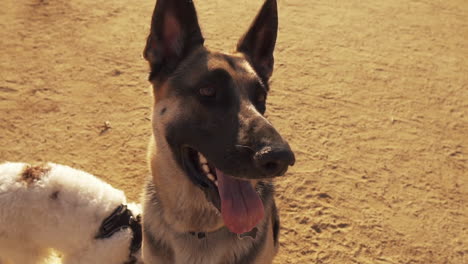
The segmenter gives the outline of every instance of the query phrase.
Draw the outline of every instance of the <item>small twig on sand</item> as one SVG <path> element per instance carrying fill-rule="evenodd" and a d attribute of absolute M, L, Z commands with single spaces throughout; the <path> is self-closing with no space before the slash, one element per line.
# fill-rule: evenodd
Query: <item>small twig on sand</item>
<path fill-rule="evenodd" d="M 101 131 L 100 131 L 99 135 L 102 135 L 112 128 L 110 123 L 109 121 L 105 121 L 103 125 L 101 126 L 100 127 Z"/>

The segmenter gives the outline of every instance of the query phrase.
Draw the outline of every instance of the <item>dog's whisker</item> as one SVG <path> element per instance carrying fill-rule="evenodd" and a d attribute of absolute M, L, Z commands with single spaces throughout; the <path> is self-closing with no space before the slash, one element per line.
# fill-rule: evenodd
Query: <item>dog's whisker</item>
<path fill-rule="evenodd" d="M 235 145 L 235 147 L 240 148 L 246 149 L 254 153 L 255 153 L 255 151 L 252 147 L 244 145 Z"/>

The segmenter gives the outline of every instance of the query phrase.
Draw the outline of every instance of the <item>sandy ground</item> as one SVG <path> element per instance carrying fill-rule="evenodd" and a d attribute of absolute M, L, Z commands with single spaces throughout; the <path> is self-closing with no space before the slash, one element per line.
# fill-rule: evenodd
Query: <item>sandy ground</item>
<path fill-rule="evenodd" d="M 373 1 L 279 0 L 280 30 L 276 53 L 276 63 L 267 115 L 290 142 L 297 155 L 297 165 L 284 177 L 277 180 L 277 195 L 282 221 L 281 249 L 275 263 L 461 264 L 468 263 L 468 161 L 468 3 L 464 0 L 441 1 L 417 0 Z M 1 0 L 0 9 L 0 161 L 53 161 L 86 170 L 125 190 L 131 200 L 138 200 L 143 180 L 148 173 L 145 157 L 150 128 L 151 91 L 147 79 L 147 63 L 141 58 L 154 1 L 94 0 Z M 197 0 L 200 20 L 209 47 L 230 52 L 260 6 L 262 1 Z M 104 129 L 106 120 L 111 128 Z"/>

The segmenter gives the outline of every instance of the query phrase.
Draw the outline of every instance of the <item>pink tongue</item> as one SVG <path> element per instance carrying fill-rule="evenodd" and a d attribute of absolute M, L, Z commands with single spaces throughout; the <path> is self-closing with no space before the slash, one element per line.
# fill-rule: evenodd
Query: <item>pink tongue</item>
<path fill-rule="evenodd" d="M 248 181 L 238 180 L 216 169 L 218 184 L 218 188 L 221 200 L 221 211 L 223 218 L 225 224 L 231 232 L 239 234 L 251 231 L 260 221 L 264 215 L 264 209 L 262 201 L 252 186 Z"/>

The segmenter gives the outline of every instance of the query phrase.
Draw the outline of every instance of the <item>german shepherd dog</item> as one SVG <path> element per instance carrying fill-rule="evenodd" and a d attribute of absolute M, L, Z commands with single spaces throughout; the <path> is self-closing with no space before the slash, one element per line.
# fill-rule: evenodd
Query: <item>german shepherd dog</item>
<path fill-rule="evenodd" d="M 149 158 L 152 175 L 148 180 L 145 190 L 143 216 L 144 227 L 143 258 L 145 263 L 207 264 L 222 263 L 228 264 L 271 263 L 278 247 L 279 220 L 274 200 L 272 178 L 283 175 L 296 160 L 288 144 L 264 116 L 266 99 L 274 62 L 273 53 L 277 35 L 278 21 L 276 0 L 266 0 L 250 28 L 238 43 L 236 52 L 229 54 L 208 50 L 205 46 L 192 0 L 158 0 L 153 14 L 150 33 L 143 53 L 151 68 L 149 79 L 153 86 L 154 102 L 152 122 L 153 134 L 149 148 Z"/>

